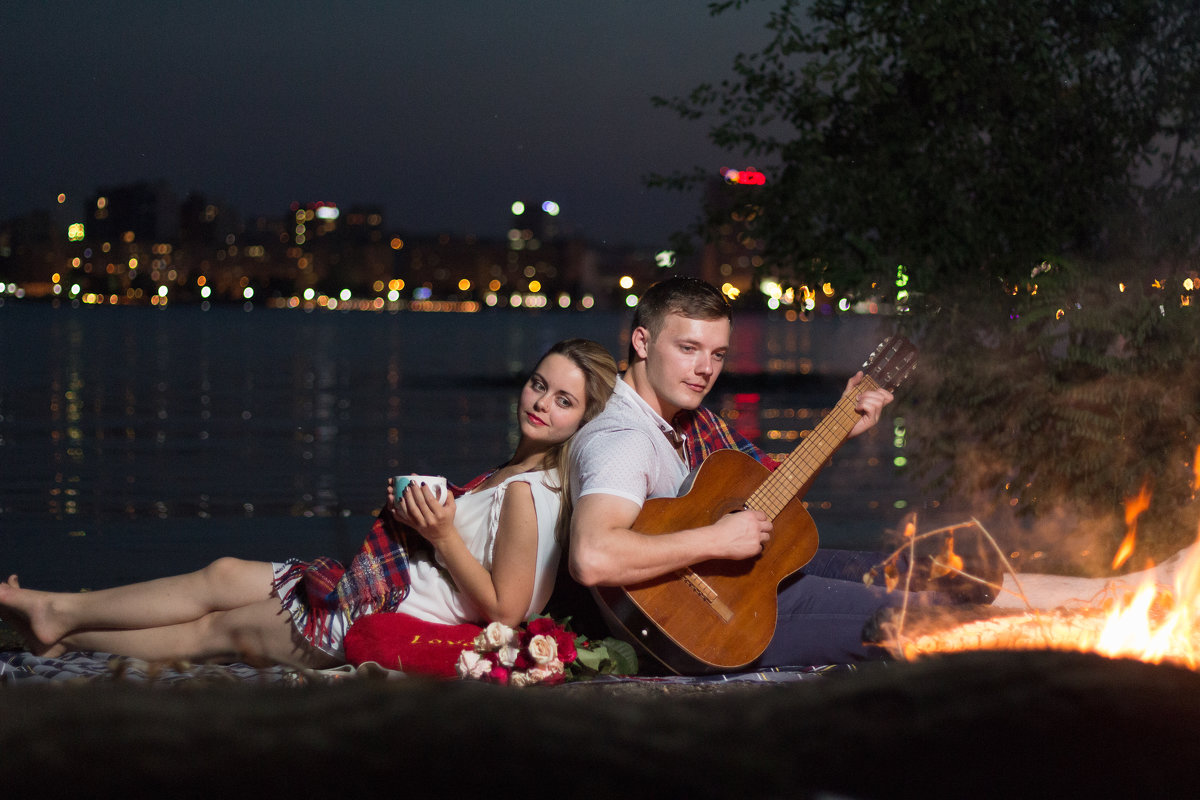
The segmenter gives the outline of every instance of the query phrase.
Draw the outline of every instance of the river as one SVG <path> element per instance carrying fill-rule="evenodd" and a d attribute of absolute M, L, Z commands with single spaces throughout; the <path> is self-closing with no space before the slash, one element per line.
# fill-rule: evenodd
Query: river
<path fill-rule="evenodd" d="M 569 336 L 593 337 L 621 359 L 627 347 L 629 314 L 497 311 L 480 313 L 312 312 L 233 307 L 101 308 L 9 302 L 0 311 L 0 571 L 20 573 L 26 585 L 50 589 L 95 588 L 197 568 L 221 554 L 266 559 L 348 554 L 357 545 L 384 497 L 385 477 L 402 471 L 441 474 L 461 483 L 506 458 L 516 438 L 515 399 L 522 373 L 554 341 Z M 771 453 L 787 453 L 837 398 L 839 390 L 881 336 L 880 318 L 861 316 L 791 322 L 782 314 L 748 314 L 735 321 L 732 355 L 709 405 L 737 413 L 736 424 Z M 917 502 L 917 493 L 896 462 L 906 455 L 904 421 L 891 416 L 840 451 L 807 496 L 825 546 L 870 547 Z"/>

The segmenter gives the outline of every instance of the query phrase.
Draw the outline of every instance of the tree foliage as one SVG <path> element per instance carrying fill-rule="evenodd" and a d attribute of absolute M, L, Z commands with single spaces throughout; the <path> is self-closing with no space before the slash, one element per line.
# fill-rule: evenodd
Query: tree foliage
<path fill-rule="evenodd" d="M 939 320 L 924 326 L 925 364 L 910 392 L 917 399 L 908 416 L 926 473 L 938 473 L 948 492 L 998 504 L 1014 503 L 1020 512 L 1059 514 L 1065 507 L 1075 519 L 1108 519 L 1110 536 L 1124 534 L 1123 504 L 1146 489 L 1155 501 L 1140 522 L 1145 551 L 1160 557 L 1196 536 L 1200 411 L 1200 355 L 1197 307 L 1180 302 L 1200 303 L 1200 292 L 1185 293 L 1163 281 L 1127 281 L 1134 268 L 1123 262 L 1082 266 L 1068 262 L 1042 266 L 1016 291 L 1006 325 L 980 325 L 965 312 L 954 316 L 972 335 L 957 334 Z"/>
<path fill-rule="evenodd" d="M 1063 502 L 1114 510 L 1146 480 L 1153 484 L 1160 510 L 1189 503 L 1200 413 L 1197 294 L 1183 282 L 1194 278 L 1200 196 L 1200 7 L 1185 0 L 783 0 L 771 12 L 764 49 L 737 57 L 731 78 L 658 103 L 689 119 L 711 119 L 710 138 L 768 174 L 765 187 L 727 187 L 731 200 L 765 249 L 767 270 L 797 285 L 831 283 L 842 293 L 893 300 L 925 351 L 925 378 L 912 395 L 926 465 L 941 472 L 949 491 L 978 490 L 1016 499 L 1028 511 Z M 704 179 L 699 171 L 650 178 L 653 185 L 682 186 Z M 714 15 L 752 4 L 750 0 L 710 3 Z"/>

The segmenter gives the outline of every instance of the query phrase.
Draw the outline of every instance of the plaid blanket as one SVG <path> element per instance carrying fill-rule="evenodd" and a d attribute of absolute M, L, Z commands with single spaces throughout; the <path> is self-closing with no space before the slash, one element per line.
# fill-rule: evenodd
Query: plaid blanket
<path fill-rule="evenodd" d="M 409 592 L 410 579 L 409 572 L 410 547 L 406 528 L 395 522 L 385 507 L 380 513 L 360 548 L 348 567 L 335 559 L 323 557 L 310 561 L 289 560 L 276 577 L 274 587 L 279 594 L 285 608 L 292 608 L 297 599 L 307 608 L 302 633 L 309 642 L 328 643 L 333 613 L 345 615 L 348 624 L 367 614 L 396 610 Z M 490 472 L 476 477 L 464 486 L 448 485 L 451 492 L 458 497 L 478 486 L 489 476 Z M 417 536 L 412 546 L 421 547 L 425 541 Z"/>
<path fill-rule="evenodd" d="M 0 685 L 33 685 L 47 683 L 57 684 L 79 682 L 108 682 L 127 681 L 139 683 L 170 685 L 201 682 L 284 684 L 299 683 L 302 675 L 299 671 L 283 667 L 257 668 L 244 663 L 220 665 L 173 663 L 153 663 L 106 653 L 82 652 L 69 652 L 57 657 L 41 657 L 22 650 L 0 650 Z"/>
<path fill-rule="evenodd" d="M 405 530 L 387 519 L 385 510 L 375 521 L 369 534 L 348 567 L 335 559 L 323 557 L 307 562 L 290 559 L 276 577 L 275 587 L 285 607 L 289 608 L 299 599 L 309 611 L 304 618 L 303 636 L 311 642 L 325 642 L 329 639 L 332 614 L 341 612 L 349 623 L 366 614 L 395 609 L 409 592 L 409 558 Z"/>

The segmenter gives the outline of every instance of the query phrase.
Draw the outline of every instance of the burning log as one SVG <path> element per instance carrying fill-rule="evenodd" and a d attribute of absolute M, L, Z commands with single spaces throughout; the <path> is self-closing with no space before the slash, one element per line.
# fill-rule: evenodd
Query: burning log
<path fill-rule="evenodd" d="M 888 641 L 898 656 L 906 660 L 913 660 L 931 655 L 982 650 L 1046 650 L 1088 652 L 1100 652 L 1108 617 L 1101 610 L 1077 611 L 1062 609 L 1039 612 L 997 614 L 984 611 L 981 619 L 962 620 L 960 615 L 939 614 L 923 621 L 912 620 L 902 635 L 895 635 Z"/>
<path fill-rule="evenodd" d="M 987 581 L 989 588 L 1019 595 L 1027 606 L 1025 614 L 987 608 L 950 610 L 908 608 L 908 594 L 898 610 L 887 610 L 876 622 L 867 637 L 888 647 L 898 658 L 911 660 L 932 654 L 984 650 L 1050 650 L 1092 652 L 1111 657 L 1134 658 L 1153 663 L 1169 662 L 1200 670 L 1200 540 L 1165 563 L 1161 574 L 1153 568 L 1145 572 L 1140 585 L 1129 587 L 1121 580 L 1110 580 L 1093 596 L 1091 605 L 1062 597 L 1063 607 L 1037 608 L 1030 603 L 1022 588 L 1021 580 L 988 532 L 976 521 L 917 535 L 913 518 L 906 527 L 907 545 L 891 557 L 892 562 L 906 549 L 912 561 L 917 541 L 939 535 L 944 543 L 941 553 L 932 563 L 943 570 L 983 582 L 963 571 L 961 559 L 954 561 L 953 532 L 966 527 L 977 528 L 1003 560 L 1009 573 L 1002 585 Z M 1134 547 L 1137 518 L 1150 503 L 1146 488 L 1129 503 L 1126 518 L 1128 533 L 1114 560 L 1114 567 L 1126 560 Z M 900 583 L 897 577 L 888 581 L 889 591 Z M 1169 586 L 1159 578 L 1170 578 Z"/>

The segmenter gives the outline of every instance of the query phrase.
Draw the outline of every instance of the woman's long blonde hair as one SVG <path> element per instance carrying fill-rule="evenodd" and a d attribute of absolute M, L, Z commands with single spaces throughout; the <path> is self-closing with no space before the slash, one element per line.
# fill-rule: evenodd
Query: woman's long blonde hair
<path fill-rule="evenodd" d="M 611 354 L 601 345 L 594 341 L 582 338 L 573 338 L 560 341 L 554 345 L 539 359 L 538 364 L 551 354 L 560 354 L 571 360 L 583 373 L 585 380 L 585 405 L 581 426 L 597 416 L 604 408 L 614 389 L 617 376 L 617 366 Z M 547 451 L 542 462 L 542 469 L 557 476 L 557 489 L 562 495 L 557 531 L 560 541 L 564 541 L 568 531 L 571 508 L 570 475 L 567 467 L 571 437 Z"/>

